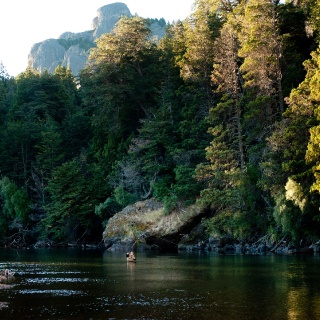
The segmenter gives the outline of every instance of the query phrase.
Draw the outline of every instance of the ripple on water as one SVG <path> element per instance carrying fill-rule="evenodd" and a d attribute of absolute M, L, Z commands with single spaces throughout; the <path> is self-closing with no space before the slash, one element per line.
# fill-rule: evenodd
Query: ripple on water
<path fill-rule="evenodd" d="M 23 275 L 27 275 L 32 274 L 40 276 L 43 275 L 71 275 L 69 274 L 73 275 L 82 274 L 85 272 L 75 271 L 67 271 L 59 269 L 56 270 L 52 268 L 48 269 L 40 268 L 33 267 L 27 268 L 20 267 L 19 269 L 17 268 L 10 268 L 11 271 L 17 273 L 15 274 Z"/>
<path fill-rule="evenodd" d="M 79 295 L 84 296 L 87 294 L 83 291 L 71 290 L 44 290 L 30 289 L 27 289 L 23 290 L 19 290 L 18 293 L 21 294 L 27 295 L 34 294 L 48 295 L 59 296 L 70 296 Z"/>
<path fill-rule="evenodd" d="M 25 280 L 27 284 L 28 283 L 34 284 L 36 283 L 41 284 L 46 283 L 44 284 L 57 283 L 71 283 L 88 282 L 89 280 L 89 278 L 30 278 Z"/>
<path fill-rule="evenodd" d="M 161 306 L 162 307 L 172 307 L 172 306 L 181 308 L 185 310 L 188 309 L 199 308 L 202 306 L 201 301 L 202 297 L 198 296 L 190 297 L 183 296 L 179 297 L 158 297 L 146 296 L 141 294 L 139 295 L 126 295 L 122 296 L 118 295 L 118 296 L 98 298 L 104 306 L 138 306 L 157 307 Z"/>
<path fill-rule="evenodd" d="M 44 264 L 40 263 L 29 263 L 31 262 L 26 263 L 20 262 L 22 263 L 0 263 L 0 269 L 9 269 L 16 274 L 19 275 L 33 274 L 38 275 L 53 275 L 64 274 L 62 275 L 69 274 L 78 274 L 89 273 L 77 270 L 67 270 L 70 266 L 66 264 L 57 263 L 47 264 L 49 263 Z"/>

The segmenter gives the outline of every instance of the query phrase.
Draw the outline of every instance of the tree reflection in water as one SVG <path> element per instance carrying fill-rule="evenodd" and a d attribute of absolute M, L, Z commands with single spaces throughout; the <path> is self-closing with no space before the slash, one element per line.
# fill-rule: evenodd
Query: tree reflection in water
<path fill-rule="evenodd" d="M 22 250 L 18 252 L 8 250 L 0 250 L 1 259 L 0 268 L 8 268 L 15 273 L 15 281 L 10 288 L 0 289 L 0 300 L 3 306 L 0 310 L 0 319 L 91 319 L 226 319 L 260 319 L 320 319 L 320 277 L 319 273 L 320 261 L 316 256 L 303 257 L 257 256 L 236 256 L 184 253 L 172 254 L 136 253 L 137 263 L 128 263 L 124 253 L 114 253 L 102 250 L 54 249 Z"/>

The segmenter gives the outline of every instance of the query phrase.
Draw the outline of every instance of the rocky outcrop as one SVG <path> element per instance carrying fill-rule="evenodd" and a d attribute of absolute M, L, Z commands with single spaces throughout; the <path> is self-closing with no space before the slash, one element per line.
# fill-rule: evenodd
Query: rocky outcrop
<path fill-rule="evenodd" d="M 83 69 L 88 59 L 88 52 L 81 48 L 78 43 L 78 45 L 74 45 L 69 48 L 65 53 L 63 61 L 61 65 L 67 68 L 71 69 L 74 75 L 78 75 L 81 70 Z"/>
<path fill-rule="evenodd" d="M 49 39 L 33 45 L 28 56 L 28 67 L 35 69 L 42 72 L 46 69 L 49 73 L 53 73 L 57 66 L 60 65 L 70 69 L 76 77 L 83 68 L 84 68 L 88 59 L 91 48 L 95 46 L 94 41 L 104 33 L 110 33 L 121 17 L 126 16 L 130 17 L 131 13 L 126 4 L 118 2 L 101 7 L 97 11 L 97 17 L 94 18 L 92 22 L 92 30 L 79 33 L 65 32 L 57 39 Z M 153 36 L 155 36 L 159 39 L 161 39 L 165 32 L 165 25 L 162 24 L 155 20 L 150 27 Z"/>
<path fill-rule="evenodd" d="M 97 17 L 93 20 L 92 25 L 94 30 L 93 35 L 96 39 L 105 33 L 110 33 L 114 27 L 121 17 L 126 16 L 130 18 L 131 14 L 127 6 L 123 3 L 117 3 L 107 5 L 102 7 L 97 10 Z"/>
<path fill-rule="evenodd" d="M 158 249 L 167 251 L 178 250 L 179 242 L 188 235 L 195 225 L 199 225 L 203 217 L 206 216 L 206 211 L 201 209 L 195 205 L 187 207 L 180 207 L 169 214 L 165 214 L 164 209 L 162 204 L 154 199 L 149 199 L 128 206 L 121 211 L 110 218 L 107 224 L 103 235 L 105 246 L 112 251 L 126 251 L 131 250 L 133 246 L 138 250 L 147 250 Z"/>
<path fill-rule="evenodd" d="M 58 65 L 63 63 L 64 57 L 66 51 L 64 47 L 58 43 L 57 39 L 49 39 L 42 42 L 35 44 L 31 49 L 31 51 L 28 57 L 28 63 L 29 67 L 36 69 L 41 72 L 42 72 L 46 69 L 48 72 L 53 73 L 55 69 Z"/>
<path fill-rule="evenodd" d="M 201 223 L 202 219 L 210 216 L 210 211 L 194 205 L 187 207 L 180 206 L 169 214 L 165 214 L 164 208 L 162 204 L 154 199 L 150 199 L 145 201 L 141 201 L 126 207 L 109 219 L 103 234 L 104 243 L 106 248 L 111 251 L 126 251 L 135 250 L 140 251 L 151 250 L 174 251 L 198 251 L 209 252 L 219 254 L 278 254 L 282 255 L 305 254 L 320 254 L 320 240 L 312 244 L 305 243 L 301 243 L 297 246 L 285 241 L 285 238 L 277 242 L 272 241 L 268 234 L 262 237 L 254 243 L 238 242 L 234 239 L 209 237 L 203 224 Z"/>
<path fill-rule="evenodd" d="M 15 279 L 14 275 L 10 270 L 6 269 L 2 270 L 0 270 L 0 283 L 7 283 L 11 282 Z"/>

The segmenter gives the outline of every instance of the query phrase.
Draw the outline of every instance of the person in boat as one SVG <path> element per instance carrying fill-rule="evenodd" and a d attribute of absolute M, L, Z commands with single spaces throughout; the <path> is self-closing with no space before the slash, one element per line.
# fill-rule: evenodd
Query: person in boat
<path fill-rule="evenodd" d="M 134 254 L 132 250 L 131 252 L 126 254 L 127 260 L 128 261 L 135 261 L 136 259 Z"/>

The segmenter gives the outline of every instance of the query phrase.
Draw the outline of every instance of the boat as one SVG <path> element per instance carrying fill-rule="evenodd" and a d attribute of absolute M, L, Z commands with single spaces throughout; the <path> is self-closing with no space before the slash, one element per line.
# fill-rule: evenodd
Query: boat
<path fill-rule="evenodd" d="M 136 262 L 136 259 L 134 254 L 131 250 L 131 252 L 126 254 L 127 262 Z"/>

